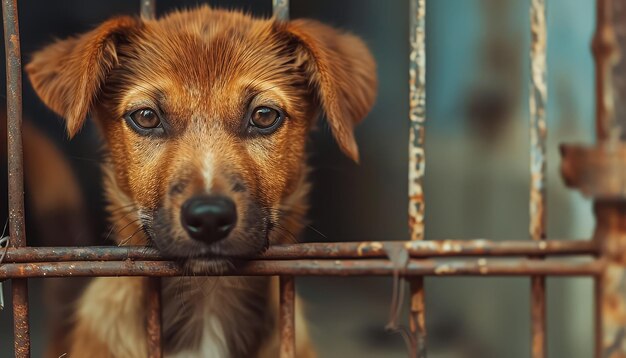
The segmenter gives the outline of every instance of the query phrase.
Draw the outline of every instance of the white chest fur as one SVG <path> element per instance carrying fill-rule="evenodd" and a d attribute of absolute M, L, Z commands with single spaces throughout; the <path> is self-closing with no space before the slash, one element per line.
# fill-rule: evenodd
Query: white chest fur
<path fill-rule="evenodd" d="M 202 319 L 203 321 L 203 328 L 200 346 L 194 349 L 185 350 L 169 355 L 165 355 L 166 358 L 225 358 L 230 356 L 228 350 L 226 339 L 219 319 L 215 316 L 207 312 Z"/>

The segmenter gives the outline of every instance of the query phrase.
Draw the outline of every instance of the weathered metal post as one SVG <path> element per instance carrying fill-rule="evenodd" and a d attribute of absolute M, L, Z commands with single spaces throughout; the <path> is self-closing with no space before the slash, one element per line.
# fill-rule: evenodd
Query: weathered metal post
<path fill-rule="evenodd" d="M 426 108 L 426 44 L 425 40 L 426 32 L 426 0 L 411 0 L 409 9 L 410 43 L 409 92 L 409 116 L 410 121 L 409 144 L 409 222 L 410 236 L 413 241 L 424 240 L 425 225 L 424 224 L 425 210 L 424 191 L 423 186 L 425 167 L 425 152 L 424 148 L 425 136 Z M 416 358 L 426 358 L 426 350 L 425 294 L 423 277 L 413 277 L 409 280 L 411 293 L 409 323 L 412 345 L 413 345 L 411 354 Z"/>
<path fill-rule="evenodd" d="M 530 10 L 531 39 L 530 56 L 531 71 L 529 100 L 530 118 L 530 140 L 531 144 L 530 159 L 531 182 L 530 189 L 530 221 L 529 232 L 532 240 L 541 241 L 546 240 L 547 194 L 546 156 L 547 131 L 546 117 L 546 104 L 548 95 L 547 74 L 547 33 L 546 0 L 532 0 Z M 544 276 L 532 276 L 531 281 L 531 295 L 532 341 L 532 358 L 543 358 L 547 356 L 546 327 L 546 281 Z"/>
<path fill-rule="evenodd" d="M 567 185 L 594 199 L 594 213 L 597 220 L 594 239 L 599 246 L 599 256 L 603 258 L 606 264 L 601 272 L 595 279 L 595 290 L 596 338 L 595 357 L 626 357 L 626 80 L 626 25 L 623 21 L 626 11 L 626 7 L 621 0 L 597 0 L 597 25 L 592 47 L 596 64 L 596 114 L 597 142 L 595 146 L 566 145 L 561 147 L 562 157 L 562 174 Z"/>

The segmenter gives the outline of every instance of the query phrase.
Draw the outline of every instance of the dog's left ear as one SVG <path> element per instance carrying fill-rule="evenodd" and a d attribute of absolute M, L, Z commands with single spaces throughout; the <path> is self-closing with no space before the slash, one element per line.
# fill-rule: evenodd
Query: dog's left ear
<path fill-rule="evenodd" d="M 310 84 L 316 93 L 327 118 L 333 134 L 343 152 L 355 162 L 359 162 L 359 153 L 354 134 L 354 127 L 363 120 L 372 107 L 375 99 L 377 88 L 376 65 L 371 53 L 360 39 L 350 34 L 344 33 L 312 20 L 294 20 L 286 24 L 289 33 L 297 39 L 298 47 L 296 55 L 299 63 L 303 65 Z"/>
<path fill-rule="evenodd" d="M 79 131 L 110 70 L 118 63 L 117 44 L 125 37 L 140 26 L 140 20 L 125 16 L 108 20 L 93 30 L 78 37 L 58 41 L 34 54 L 32 60 L 25 68 L 35 91 L 46 105 L 65 119 L 68 133 L 71 138 Z"/>

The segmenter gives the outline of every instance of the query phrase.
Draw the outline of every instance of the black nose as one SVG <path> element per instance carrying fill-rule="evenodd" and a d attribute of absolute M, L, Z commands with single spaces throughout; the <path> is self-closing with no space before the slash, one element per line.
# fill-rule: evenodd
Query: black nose
<path fill-rule="evenodd" d="M 237 214 L 235 205 L 231 199 L 223 196 L 196 196 L 189 199 L 184 203 L 181 209 L 181 224 L 193 239 L 209 243 L 224 239 L 232 230 L 235 226 L 237 219 Z"/>

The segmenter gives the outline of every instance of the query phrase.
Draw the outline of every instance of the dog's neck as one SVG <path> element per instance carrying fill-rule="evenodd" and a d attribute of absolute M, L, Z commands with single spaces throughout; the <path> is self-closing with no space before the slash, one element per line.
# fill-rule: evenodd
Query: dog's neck
<path fill-rule="evenodd" d="M 177 277 L 163 279 L 163 335 L 165 352 L 173 357 L 201 356 L 206 357 L 242 357 L 253 356 L 268 337 L 274 324 L 274 318 L 269 307 L 269 278 L 263 277 Z"/>
<path fill-rule="evenodd" d="M 164 278 L 162 287 L 163 307 L 162 311 L 164 347 L 166 353 L 172 357 L 204 356 L 209 357 L 241 357 L 254 355 L 271 333 L 275 319 L 275 309 L 271 307 L 270 296 L 270 280 L 266 277 L 240 277 L 220 276 L 218 277 L 182 277 Z M 105 178 L 104 183 L 111 217 L 113 238 L 120 245 L 146 245 L 148 240 L 138 222 L 140 216 L 129 197 L 118 187 L 113 169 L 108 165 L 104 165 Z M 307 208 L 306 198 L 309 190 L 309 185 L 306 180 L 307 171 L 304 171 L 294 192 L 283 201 L 280 208 L 281 216 L 276 226 L 280 230 L 272 230 L 269 235 L 270 243 L 279 243 L 296 238 L 305 224 L 304 219 Z"/>

